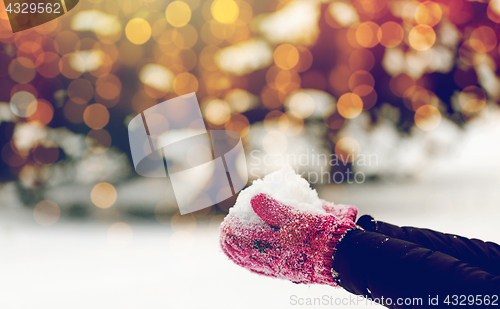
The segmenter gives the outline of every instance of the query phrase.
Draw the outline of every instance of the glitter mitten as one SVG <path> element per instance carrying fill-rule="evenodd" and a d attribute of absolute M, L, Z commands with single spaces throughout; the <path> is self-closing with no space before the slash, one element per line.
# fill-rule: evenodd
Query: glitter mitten
<path fill-rule="evenodd" d="M 331 272 L 332 262 L 332 256 L 336 245 L 343 234 L 356 226 L 355 222 L 357 210 L 354 206 L 334 205 L 325 201 L 323 205 L 324 212 L 312 212 L 300 210 L 279 202 L 265 194 L 257 194 L 251 200 L 251 205 L 254 211 L 264 222 L 249 223 L 229 214 L 221 225 L 221 245 L 225 254 L 237 264 L 259 274 L 290 280 L 291 282 L 308 284 L 315 283 L 336 286 Z"/>

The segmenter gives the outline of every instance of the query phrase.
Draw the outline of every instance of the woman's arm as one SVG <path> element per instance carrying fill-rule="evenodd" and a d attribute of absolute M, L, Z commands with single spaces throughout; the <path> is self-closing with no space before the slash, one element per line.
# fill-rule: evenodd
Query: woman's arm
<path fill-rule="evenodd" d="M 342 287 L 352 293 L 378 299 L 382 297 L 391 299 L 393 305 L 386 307 L 393 308 L 411 308 L 412 306 L 403 306 L 394 305 L 398 299 L 415 298 L 421 298 L 424 308 L 428 303 L 429 299 L 439 295 L 440 306 L 429 306 L 435 308 L 444 308 L 443 301 L 447 295 L 500 295 L 500 278 L 477 267 L 441 252 L 431 250 L 420 245 L 378 233 L 356 229 L 347 232 L 342 240 L 338 245 L 334 258 L 333 270 L 338 274 L 337 281 Z"/>
<path fill-rule="evenodd" d="M 456 235 L 443 233 L 427 229 L 411 227 L 401 227 L 381 221 L 375 221 L 371 216 L 365 215 L 358 219 L 357 224 L 361 226 L 368 231 L 377 232 L 392 237 L 418 244 L 426 248 L 453 256 L 457 259 L 481 268 L 495 275 L 500 275 L 500 246 L 492 242 L 485 242 L 478 239 L 471 239 Z"/>

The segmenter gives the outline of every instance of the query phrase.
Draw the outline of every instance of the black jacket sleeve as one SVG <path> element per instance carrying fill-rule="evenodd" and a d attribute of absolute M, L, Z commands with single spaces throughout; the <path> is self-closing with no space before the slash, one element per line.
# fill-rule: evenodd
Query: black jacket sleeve
<path fill-rule="evenodd" d="M 451 307 L 444 304 L 446 296 L 461 295 L 487 295 L 491 297 L 500 295 L 500 278 L 478 267 L 441 252 L 432 250 L 418 244 L 374 232 L 356 229 L 346 233 L 341 242 L 337 245 L 333 268 L 338 274 L 338 284 L 352 293 L 365 296 L 375 300 L 389 308 L 420 308 L 424 307 L 437 308 Z M 439 305 L 430 305 L 429 300 L 438 297 Z"/>
<path fill-rule="evenodd" d="M 370 215 L 364 215 L 358 219 L 357 224 L 366 230 L 380 233 L 392 237 L 418 244 L 426 248 L 444 253 L 452 256 L 460 260 L 479 267 L 495 275 L 500 275 L 500 246 L 492 242 L 485 242 L 478 239 L 470 239 L 456 235 L 443 233 L 431 230 L 412 227 L 401 227 L 381 221 L 375 221 Z"/>

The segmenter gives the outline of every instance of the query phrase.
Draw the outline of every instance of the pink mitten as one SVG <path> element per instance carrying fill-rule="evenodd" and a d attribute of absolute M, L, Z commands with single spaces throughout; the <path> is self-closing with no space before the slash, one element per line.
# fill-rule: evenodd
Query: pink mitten
<path fill-rule="evenodd" d="M 354 206 L 336 205 L 327 202 L 323 203 L 324 212 L 317 211 L 317 213 L 302 211 L 277 201 L 265 194 L 257 194 L 251 200 L 251 205 L 254 211 L 264 222 L 247 222 L 233 215 L 229 214 L 221 225 L 221 245 L 225 254 L 237 264 L 257 273 L 289 280 L 296 283 L 316 283 L 336 286 L 331 270 L 332 264 L 332 257 L 335 247 L 343 233 L 356 226 L 355 222 L 357 210 Z"/>

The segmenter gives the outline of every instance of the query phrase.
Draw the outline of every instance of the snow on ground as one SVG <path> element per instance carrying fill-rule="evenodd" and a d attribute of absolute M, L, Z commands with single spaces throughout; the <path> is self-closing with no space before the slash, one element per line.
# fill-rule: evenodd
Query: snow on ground
<path fill-rule="evenodd" d="M 332 301 L 330 297 L 349 300 L 350 294 L 340 289 L 324 286 L 313 286 L 297 285 L 289 282 L 257 275 L 235 265 L 219 250 L 218 237 L 218 222 L 197 227 L 193 232 L 173 231 L 170 227 L 149 222 L 128 222 L 132 228 L 133 236 L 129 246 L 117 248 L 109 243 L 107 234 L 111 222 L 93 223 L 61 221 L 50 227 L 43 227 L 35 223 L 29 211 L 6 212 L 4 208 L 0 216 L 0 292 L 0 308 L 70 308 L 74 309 L 103 308 L 177 308 L 311 308 L 292 304 L 290 298 L 324 298 Z"/>

